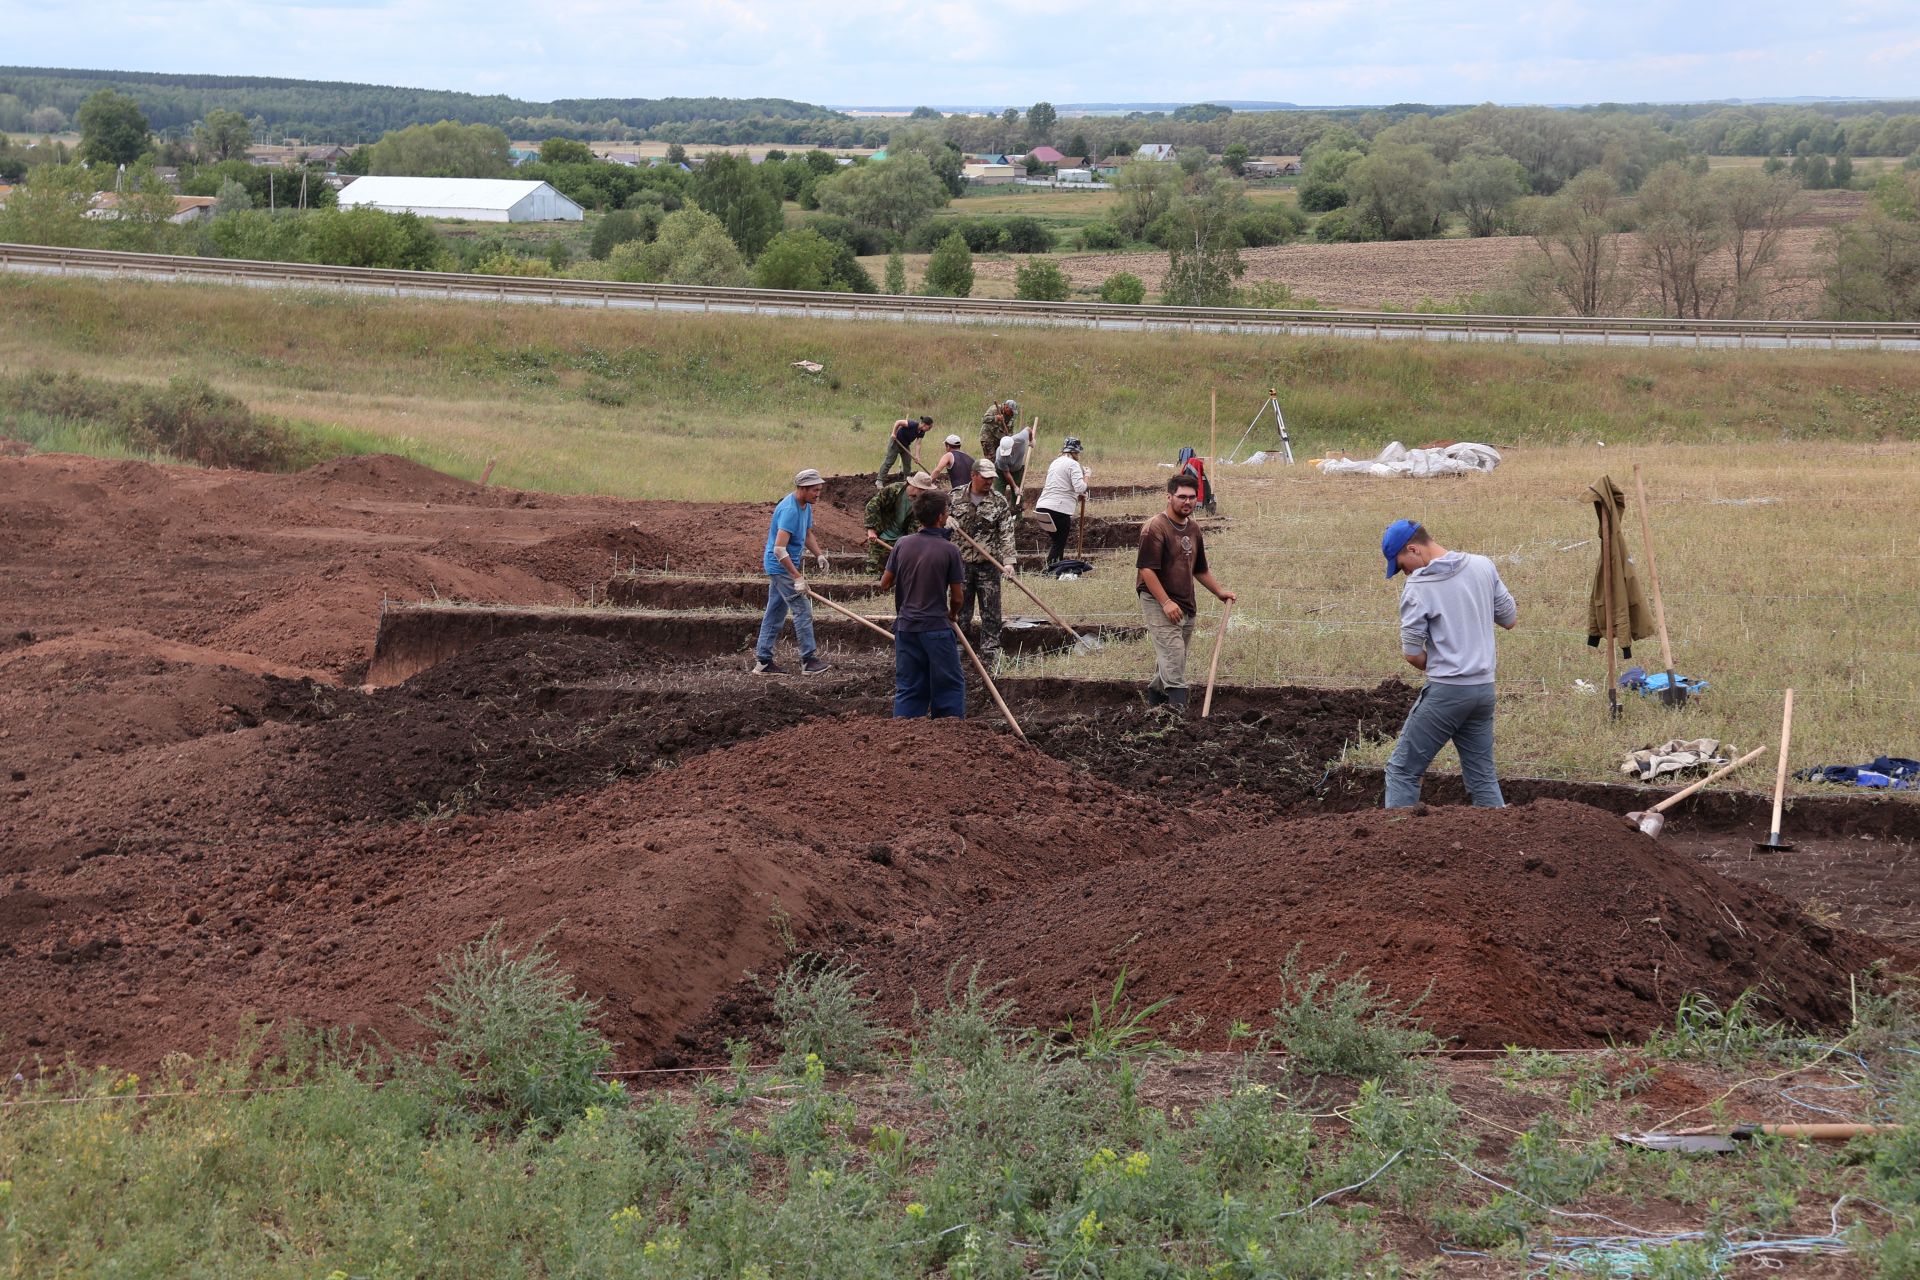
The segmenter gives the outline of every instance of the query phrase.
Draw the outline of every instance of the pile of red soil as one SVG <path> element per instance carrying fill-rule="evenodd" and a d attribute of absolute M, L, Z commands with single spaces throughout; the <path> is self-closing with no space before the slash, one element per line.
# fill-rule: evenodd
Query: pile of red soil
<path fill-rule="evenodd" d="M 1297 946 L 1303 968 L 1360 969 L 1405 1002 L 1432 988 L 1416 1017 L 1440 1036 L 1467 1047 L 1566 1046 L 1639 1036 L 1669 1022 L 1680 998 L 1701 991 L 1725 1005 L 1749 987 L 1758 987 L 1778 1016 L 1812 1027 L 1844 1022 L 1848 979 L 1888 953 L 1885 944 L 1815 924 L 1784 898 L 1713 874 L 1598 809 L 1557 801 L 1495 811 L 1461 808 L 1388 811 L 1274 822 L 1136 862 L 1093 868 L 1032 894 L 1009 897 L 871 955 L 896 1011 L 912 991 L 933 994 L 937 975 L 956 957 L 983 961 L 988 975 L 1007 980 L 1026 1017 L 1047 1026 L 1084 1013 L 1090 993 L 1109 988 L 1123 966 L 1139 1000 L 1174 997 L 1169 1017 L 1204 1017 L 1213 1043 L 1238 1019 L 1260 1027 L 1283 998 L 1278 970 Z"/>
<path fill-rule="evenodd" d="M 1197 820 L 1105 786 L 1078 785 L 1066 768 L 977 723 L 823 719 L 700 758 L 658 777 L 626 781 L 511 813 L 354 829 L 307 839 L 236 839 L 179 853 L 110 851 L 15 880 L 0 900 L 0 1045 L 138 1066 L 228 1035 L 239 1012 L 373 1028 L 406 1044 L 414 1030 L 400 1006 L 418 1003 L 435 979 L 435 960 L 499 922 L 516 944 L 553 930 L 549 943 L 586 993 L 604 1001 L 602 1025 L 632 1064 L 652 1061 L 748 970 L 771 975 L 788 959 L 787 937 L 810 949 L 858 948 L 949 924 L 993 901 L 1031 896 L 1063 875 L 1150 855 Z"/>

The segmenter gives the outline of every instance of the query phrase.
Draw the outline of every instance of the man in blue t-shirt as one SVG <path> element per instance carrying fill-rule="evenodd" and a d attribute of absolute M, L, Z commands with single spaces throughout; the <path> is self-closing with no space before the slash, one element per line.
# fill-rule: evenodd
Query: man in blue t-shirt
<path fill-rule="evenodd" d="M 830 667 L 817 656 L 810 599 L 804 579 L 794 557 L 794 549 L 814 552 L 819 569 L 827 568 L 827 557 L 812 533 L 813 510 L 825 483 L 819 470 L 807 467 L 795 475 L 793 492 L 780 500 L 773 512 L 762 565 L 770 580 L 769 597 L 757 641 L 753 674 L 784 674 L 773 662 L 774 642 L 790 612 L 802 658 L 800 672 L 809 675 L 825 672 Z"/>
<path fill-rule="evenodd" d="M 965 716 L 965 688 L 953 626 L 962 605 L 965 577 L 962 555 L 949 539 L 947 496 L 927 491 L 914 500 L 920 530 L 901 538 L 890 553 L 879 586 L 895 590 L 896 685 L 894 718 Z"/>

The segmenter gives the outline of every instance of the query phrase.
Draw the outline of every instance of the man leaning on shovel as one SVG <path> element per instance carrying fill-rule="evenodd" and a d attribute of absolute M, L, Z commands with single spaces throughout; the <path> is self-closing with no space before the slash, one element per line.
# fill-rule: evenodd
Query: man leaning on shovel
<path fill-rule="evenodd" d="M 791 614 L 801 654 L 801 673 L 811 675 L 828 671 L 828 665 L 817 656 L 810 600 L 804 578 L 793 556 L 794 550 L 812 551 L 821 570 L 827 567 L 827 556 L 812 532 L 813 511 L 825 483 L 819 470 L 807 467 L 795 475 L 793 492 L 783 498 L 773 512 L 762 565 L 770 580 L 769 596 L 757 641 L 754 674 L 784 674 L 774 663 L 774 644 L 786 618 Z"/>
<path fill-rule="evenodd" d="M 1169 478 L 1167 509 L 1142 526 L 1136 564 L 1136 585 L 1144 621 L 1155 651 L 1156 670 L 1145 691 L 1149 707 L 1167 707 L 1172 713 L 1183 714 L 1189 709 L 1186 664 L 1197 615 L 1195 584 L 1203 585 L 1222 602 L 1234 602 L 1236 595 L 1220 586 L 1209 569 L 1202 533 L 1192 515 L 1198 499 L 1198 480 L 1189 472 Z"/>
<path fill-rule="evenodd" d="M 1436 754 L 1450 739 L 1457 747 L 1463 779 L 1475 807 L 1504 807 L 1493 756 L 1495 696 L 1495 624 L 1510 631 L 1517 623 L 1517 606 L 1490 558 L 1445 549 L 1414 521 L 1402 519 L 1386 527 L 1381 544 L 1388 580 L 1403 571 L 1408 575 L 1399 609 L 1403 658 L 1428 678 L 1410 711 L 1386 769 L 1385 807 L 1412 807 L 1419 802 L 1422 776 Z"/>

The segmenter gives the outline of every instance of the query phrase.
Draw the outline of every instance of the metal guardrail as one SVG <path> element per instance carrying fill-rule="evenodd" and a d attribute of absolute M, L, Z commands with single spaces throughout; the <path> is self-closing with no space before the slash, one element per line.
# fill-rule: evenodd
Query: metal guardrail
<path fill-rule="evenodd" d="M 0 244 L 0 269 L 25 272 L 336 289 L 387 294 L 691 312 L 863 320 L 910 320 L 951 323 L 1015 323 L 1163 332 L 1193 331 L 1558 344 L 1638 345 L 1770 349 L 1805 348 L 1920 350 L 1920 324 L 1901 323 L 1498 316 L 1385 312 L 1272 310 L 970 299 L 685 286 L 379 269 Z"/>

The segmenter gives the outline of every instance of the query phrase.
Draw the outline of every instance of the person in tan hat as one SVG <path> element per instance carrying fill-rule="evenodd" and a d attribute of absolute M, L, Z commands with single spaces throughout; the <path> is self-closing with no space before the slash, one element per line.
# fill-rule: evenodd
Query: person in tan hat
<path fill-rule="evenodd" d="M 785 674 L 774 662 L 774 644 L 786 619 L 791 614 L 801 655 L 801 673 L 809 675 L 825 672 L 829 666 L 817 656 L 810 597 L 795 552 L 813 551 L 818 568 L 826 569 L 827 558 L 812 530 L 814 507 L 823 489 L 824 479 L 818 469 L 806 468 L 795 474 L 793 492 L 783 498 L 774 510 L 763 556 L 763 568 L 770 580 L 769 596 L 756 645 L 755 674 Z"/>
<path fill-rule="evenodd" d="M 904 480 L 891 483 L 874 495 L 866 507 L 864 521 L 867 532 L 867 562 L 869 570 L 876 575 L 882 573 L 889 554 L 899 539 L 921 527 L 913 506 L 916 498 L 936 488 L 933 477 L 921 470 Z"/>

